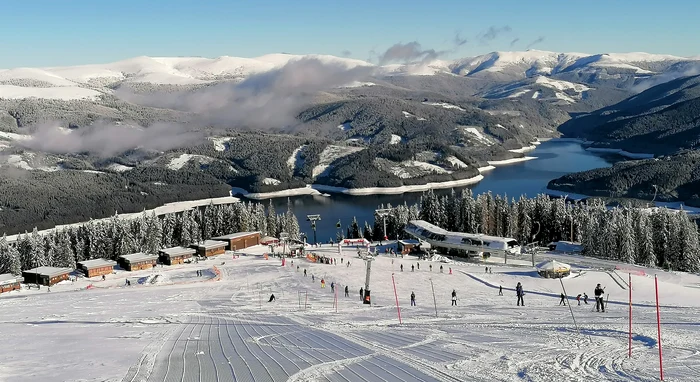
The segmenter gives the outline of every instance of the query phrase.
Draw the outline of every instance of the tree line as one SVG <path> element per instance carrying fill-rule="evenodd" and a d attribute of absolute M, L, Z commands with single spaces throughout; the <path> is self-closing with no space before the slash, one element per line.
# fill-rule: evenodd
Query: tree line
<path fill-rule="evenodd" d="M 101 258 L 115 260 L 122 255 L 139 252 L 155 254 L 160 249 L 176 246 L 185 246 L 218 236 L 237 232 L 252 231 L 260 231 L 262 235 L 278 237 L 281 232 L 287 232 L 291 238 L 298 239 L 300 230 L 298 221 L 289 204 L 286 212 L 277 214 L 271 203 L 267 208 L 261 203 L 240 202 L 232 204 L 220 205 L 211 204 L 202 208 L 159 216 L 144 213 L 137 219 L 124 219 L 116 215 L 105 221 L 90 221 L 80 226 L 51 231 L 47 234 L 39 234 L 36 228 L 31 234 L 26 232 L 14 243 L 9 243 L 4 235 L 0 240 L 0 274 L 5 273 L 19 274 L 23 271 L 41 266 L 47 266 L 75 268 L 77 262 Z"/>

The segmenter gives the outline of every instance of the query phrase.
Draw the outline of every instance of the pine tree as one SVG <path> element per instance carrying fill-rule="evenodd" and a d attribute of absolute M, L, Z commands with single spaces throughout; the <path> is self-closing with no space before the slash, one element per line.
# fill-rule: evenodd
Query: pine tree
<path fill-rule="evenodd" d="M 0 240 L 0 274 L 7 273 L 15 275 L 21 275 L 21 264 L 19 251 L 13 246 L 8 243 L 5 234 Z"/>
<path fill-rule="evenodd" d="M 268 230 L 267 235 L 274 237 L 279 237 L 278 225 L 278 218 L 274 207 L 270 199 L 269 205 L 267 211 L 267 224 Z"/>

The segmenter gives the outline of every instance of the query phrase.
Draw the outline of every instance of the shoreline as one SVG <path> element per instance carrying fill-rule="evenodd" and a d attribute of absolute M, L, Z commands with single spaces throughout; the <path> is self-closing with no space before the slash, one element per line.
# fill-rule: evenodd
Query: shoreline
<path fill-rule="evenodd" d="M 656 155 L 651 153 L 645 153 L 629 152 L 625 150 L 616 148 L 589 147 L 597 142 L 582 139 L 578 138 L 537 138 L 541 141 L 564 142 L 580 143 L 581 145 L 590 146 L 585 148 L 586 151 L 602 153 L 607 153 L 614 154 L 631 159 L 652 159 L 656 157 Z"/>
<path fill-rule="evenodd" d="M 673 210 L 682 210 L 687 213 L 692 214 L 700 214 L 700 207 L 694 207 L 685 205 L 683 202 L 666 202 L 654 201 L 652 206 L 647 208 L 667 208 Z M 560 197 L 567 196 L 567 199 L 578 201 L 585 199 L 600 197 L 602 196 L 594 196 L 556 190 L 545 187 L 542 192 L 544 194 L 553 197 Z M 647 202 L 649 205 L 653 201 L 643 199 L 629 198 Z"/>
<path fill-rule="evenodd" d="M 397 195 L 412 192 L 422 192 L 431 189 L 441 189 L 468 186 L 479 182 L 484 179 L 484 173 L 494 170 L 499 166 L 522 162 L 538 158 L 530 155 L 525 157 L 508 159 L 497 161 L 487 161 L 487 166 L 477 168 L 480 174 L 471 178 L 441 182 L 432 182 L 420 185 L 407 185 L 395 187 L 378 187 L 356 188 L 348 188 L 318 184 L 310 184 L 303 187 L 284 190 L 261 193 L 253 193 L 238 187 L 231 188 L 232 195 L 239 195 L 248 199 L 257 200 L 263 200 L 276 198 L 308 195 L 317 196 L 325 196 L 324 193 L 329 193 L 350 195 L 357 196 L 380 195 Z"/>

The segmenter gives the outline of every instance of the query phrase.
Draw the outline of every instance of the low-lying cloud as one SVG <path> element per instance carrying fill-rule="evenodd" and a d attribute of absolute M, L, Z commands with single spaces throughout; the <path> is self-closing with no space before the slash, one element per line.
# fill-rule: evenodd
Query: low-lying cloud
<path fill-rule="evenodd" d="M 545 40 L 545 37 L 543 36 L 541 36 L 539 37 L 530 43 L 526 46 L 526 50 L 531 48 L 536 45 L 539 44 Z"/>
<path fill-rule="evenodd" d="M 680 70 L 671 71 L 656 75 L 641 81 L 632 87 L 631 90 L 638 93 L 646 90 L 652 87 L 684 77 L 691 76 L 700 75 L 700 63 L 692 63 Z"/>
<path fill-rule="evenodd" d="M 378 65 L 384 65 L 397 62 L 401 63 L 424 62 L 430 62 L 447 53 L 447 51 L 438 51 L 434 49 L 423 49 L 420 43 L 414 41 L 407 43 L 398 43 L 391 46 L 384 52 L 378 56 Z"/>
<path fill-rule="evenodd" d="M 484 45 L 489 43 L 497 38 L 504 33 L 508 33 L 512 31 L 511 27 L 507 25 L 500 27 L 493 26 L 489 27 L 486 31 L 477 36 L 478 40 Z"/>

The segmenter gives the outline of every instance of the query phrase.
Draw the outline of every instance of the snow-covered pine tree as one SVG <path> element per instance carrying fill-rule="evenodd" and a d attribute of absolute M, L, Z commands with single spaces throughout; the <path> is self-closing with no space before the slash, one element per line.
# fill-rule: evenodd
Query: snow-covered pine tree
<path fill-rule="evenodd" d="M 254 214 L 255 218 L 254 219 L 255 223 L 254 226 L 255 230 L 261 232 L 262 235 L 266 235 L 268 231 L 267 222 L 267 218 L 265 208 L 263 204 L 259 203 L 255 203 L 254 208 Z"/>
<path fill-rule="evenodd" d="M 169 248 L 174 246 L 174 240 L 175 232 L 174 234 L 175 225 L 174 214 L 166 214 L 162 220 L 162 227 L 161 242 L 163 247 Z"/>
<path fill-rule="evenodd" d="M 370 226 L 366 220 L 364 223 L 364 228 L 362 237 L 369 239 L 367 240 L 372 240 L 373 236 L 372 228 Z"/>
<path fill-rule="evenodd" d="M 360 230 L 359 225 L 355 216 L 353 216 L 353 221 L 352 219 L 351 225 L 348 230 L 349 236 L 349 238 L 356 239 L 361 237 L 361 233 Z"/>
<path fill-rule="evenodd" d="M 275 238 L 279 237 L 278 225 L 278 218 L 274 207 L 271 199 L 267 209 L 267 226 L 268 230 L 267 234 Z"/>
<path fill-rule="evenodd" d="M 47 266 L 46 255 L 45 250 L 44 241 L 42 236 L 38 234 L 36 226 L 33 231 L 29 240 L 30 254 L 29 252 L 30 260 L 29 269 L 41 266 Z"/>
<path fill-rule="evenodd" d="M 625 209 L 620 212 L 619 221 L 617 226 L 618 234 L 618 252 L 619 250 L 618 258 L 622 261 L 633 264 L 635 260 L 635 238 L 629 210 Z"/>
<path fill-rule="evenodd" d="M 7 242 L 6 234 L 0 239 L 0 274 L 7 273 L 15 275 L 21 275 L 21 265 L 20 254 L 16 247 L 11 245 Z"/>
<path fill-rule="evenodd" d="M 688 272 L 697 273 L 700 269 L 700 244 L 698 241 L 698 233 L 697 226 L 693 222 L 689 220 L 687 214 L 683 212 L 676 212 L 675 220 L 678 226 L 679 234 L 675 240 L 679 242 L 677 249 L 679 258 L 676 264 L 676 269 Z"/>
<path fill-rule="evenodd" d="M 71 248 L 70 243 L 70 239 L 69 235 L 66 231 L 60 230 L 62 231 L 57 232 L 55 238 L 55 252 L 52 264 L 57 267 L 67 267 L 73 269 L 76 267 L 76 263 L 75 256 Z"/>

